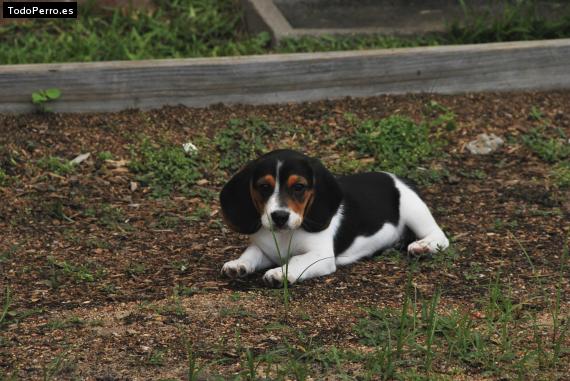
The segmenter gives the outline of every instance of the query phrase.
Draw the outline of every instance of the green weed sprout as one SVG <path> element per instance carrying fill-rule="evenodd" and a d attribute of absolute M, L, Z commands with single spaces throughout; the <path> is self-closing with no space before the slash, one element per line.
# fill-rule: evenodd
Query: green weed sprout
<path fill-rule="evenodd" d="M 56 88 L 49 88 L 51 89 L 39 90 L 32 93 L 32 103 L 38 106 L 38 110 L 41 112 L 51 112 L 52 110 L 44 105 L 48 102 L 53 102 L 61 97 L 61 91 Z"/>

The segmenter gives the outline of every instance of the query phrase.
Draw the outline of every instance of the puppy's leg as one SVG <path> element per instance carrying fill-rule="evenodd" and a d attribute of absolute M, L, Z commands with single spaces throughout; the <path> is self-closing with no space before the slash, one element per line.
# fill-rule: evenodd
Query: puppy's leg
<path fill-rule="evenodd" d="M 289 261 L 288 265 L 286 265 L 268 270 L 265 274 L 263 278 L 266 283 L 272 286 L 277 287 L 282 286 L 285 278 L 285 274 L 287 271 L 287 279 L 290 284 L 303 280 L 330 274 L 337 270 L 334 255 L 332 250 L 328 252 L 318 251 L 311 251 L 305 254 L 293 256 Z"/>
<path fill-rule="evenodd" d="M 415 192 L 402 182 L 396 179 L 396 185 L 400 192 L 400 217 L 406 226 L 410 228 L 418 239 L 408 246 L 408 252 L 412 254 L 416 254 L 435 253 L 439 250 L 445 250 L 449 245 L 449 241 L 433 217 L 427 206 Z"/>
<path fill-rule="evenodd" d="M 227 262 L 223 265 L 221 272 L 225 275 L 231 278 L 243 277 L 256 271 L 267 268 L 273 265 L 273 262 L 267 258 L 257 246 L 250 245 L 238 259 Z"/>

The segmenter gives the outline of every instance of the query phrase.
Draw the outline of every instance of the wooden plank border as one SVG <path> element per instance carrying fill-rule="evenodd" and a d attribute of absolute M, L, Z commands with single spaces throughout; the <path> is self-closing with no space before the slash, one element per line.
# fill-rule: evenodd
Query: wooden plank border
<path fill-rule="evenodd" d="M 34 109 L 30 101 L 32 92 L 39 89 L 58 88 L 62 91 L 62 98 L 50 105 L 56 112 L 115 111 L 130 108 L 146 109 L 178 104 L 200 107 L 218 103 L 262 104 L 307 101 L 350 96 L 356 97 L 421 92 L 450 94 L 467 92 L 570 89 L 570 39 L 557 40 L 381 50 L 212 58 L 57 64 L 16 65 L 0 66 L 0 112 L 28 112 Z"/>

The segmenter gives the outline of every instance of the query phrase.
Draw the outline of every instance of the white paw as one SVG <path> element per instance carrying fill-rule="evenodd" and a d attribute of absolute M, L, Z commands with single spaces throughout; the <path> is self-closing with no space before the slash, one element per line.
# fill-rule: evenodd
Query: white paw
<path fill-rule="evenodd" d="M 251 265 L 247 262 L 243 261 L 239 259 L 237 259 L 225 263 L 222 268 L 221 272 L 229 278 L 233 278 L 244 277 L 254 272 L 254 270 Z"/>
<path fill-rule="evenodd" d="M 263 281 L 270 287 L 282 287 L 284 282 L 285 276 L 283 269 L 280 267 L 271 269 L 266 272 L 263 277 Z M 289 273 L 288 280 L 289 284 L 295 283 L 293 277 Z"/>
<path fill-rule="evenodd" d="M 441 237 L 434 238 L 429 236 L 425 238 L 411 243 L 408 247 L 408 253 L 413 255 L 432 254 L 446 249 L 449 245 L 449 241 L 445 236 Z"/>

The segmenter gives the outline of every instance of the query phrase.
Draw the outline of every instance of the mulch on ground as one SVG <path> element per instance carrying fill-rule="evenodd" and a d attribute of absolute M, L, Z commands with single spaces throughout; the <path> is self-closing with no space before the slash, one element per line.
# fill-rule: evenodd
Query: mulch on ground
<path fill-rule="evenodd" d="M 443 289 L 441 306 L 476 312 L 478 303 L 497 274 L 510 286 L 514 298 L 542 311 L 548 308 L 541 300 L 527 299 L 539 285 L 553 292 L 562 264 L 563 247 L 568 244 L 570 207 L 568 191 L 554 187 L 549 179 L 550 167 L 521 143 L 519 137 L 538 124 L 529 116 L 534 106 L 547 119 L 570 136 L 570 92 L 539 93 L 389 96 L 287 105 L 259 106 L 214 106 L 203 109 L 171 107 L 145 112 L 135 110 L 108 114 L 60 114 L 0 115 L 0 143 L 14 154 L 8 175 L 18 179 L 0 187 L 0 276 L 3 302 L 8 288 L 12 299 L 0 342 L 0 370 L 27 379 L 40 379 L 58 358 L 66 365 L 53 379 L 139 380 L 182 377 L 187 368 L 186 342 L 190 342 L 201 361 L 229 359 L 213 367 L 226 375 L 242 370 L 238 346 L 262 353 L 286 339 L 299 344 L 298 331 L 320 345 L 357 348 L 361 345 L 352 328 L 367 307 L 399 306 L 411 270 L 416 293 L 429 297 L 438 288 Z M 332 275 L 293 286 L 290 312 L 284 312 L 279 291 L 266 289 L 259 273 L 245 280 L 229 281 L 219 274 L 224 262 L 237 257 L 246 246 L 246 238 L 232 232 L 222 225 L 217 195 L 224 181 L 206 172 L 198 184 L 206 196 L 175 194 L 166 199 L 152 199 L 149 189 L 137 183 L 136 177 L 121 161 L 131 158 L 131 147 L 142 135 L 155 142 L 166 141 L 177 144 L 212 136 L 234 118 L 261 118 L 275 128 L 286 126 L 292 132 L 286 140 L 263 142 L 270 148 L 296 146 L 330 164 L 339 159 L 337 143 L 352 128 L 343 115 L 351 113 L 362 119 L 385 117 L 397 113 L 421 120 L 430 101 L 438 102 L 456 114 L 457 129 L 449 133 L 445 154 L 428 165 L 446 171 L 447 175 L 420 190 L 437 219 L 452 240 L 456 256 L 450 259 L 428 258 L 417 263 L 404 255 L 372 258 L 338 270 Z M 71 159 L 88 151 L 93 155 L 67 176 L 38 170 L 34 163 L 47 155 Z M 464 146 L 482 132 L 503 136 L 507 142 L 492 155 L 474 156 Z M 567 277 L 561 281 L 563 306 L 570 301 L 570 285 Z M 97 152 L 110 151 L 114 165 L 97 158 Z M 277 322 L 289 328 L 279 330 L 270 329 Z"/>

